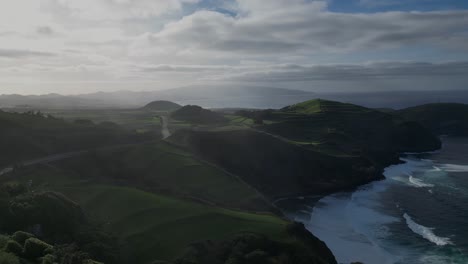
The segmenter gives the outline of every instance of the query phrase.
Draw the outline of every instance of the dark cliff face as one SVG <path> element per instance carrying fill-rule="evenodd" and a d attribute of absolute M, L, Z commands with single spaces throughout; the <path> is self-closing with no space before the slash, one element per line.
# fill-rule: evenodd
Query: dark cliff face
<path fill-rule="evenodd" d="M 248 130 L 240 130 L 236 131 L 213 132 L 201 131 L 179 131 L 170 139 L 190 149 L 205 159 L 216 164 L 237 175 L 264 194 L 272 198 L 302 194 L 325 193 L 362 184 L 381 178 L 380 172 L 369 159 L 361 157 L 335 157 L 300 147 L 264 133 Z"/>

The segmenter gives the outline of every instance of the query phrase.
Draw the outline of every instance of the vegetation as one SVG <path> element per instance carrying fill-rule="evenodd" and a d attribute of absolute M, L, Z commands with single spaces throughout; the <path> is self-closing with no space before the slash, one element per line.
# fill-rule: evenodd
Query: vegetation
<path fill-rule="evenodd" d="M 279 263 L 284 264 L 288 263 L 307 264 L 322 264 L 335 263 L 334 258 L 328 256 L 332 254 L 324 254 L 327 250 L 325 245 L 321 242 L 309 241 L 314 246 L 307 247 L 303 244 L 296 241 L 282 242 L 275 241 L 261 235 L 250 233 L 235 236 L 230 240 L 219 242 L 208 241 L 192 244 L 182 257 L 179 258 L 174 262 L 178 264 L 199 263 L 211 263 L 215 264 L 234 263 L 261 264 L 275 264 Z M 292 229 L 298 229 L 301 237 L 308 232 L 302 226 L 298 228 L 293 224 L 287 228 L 291 236 L 297 236 Z M 310 250 L 310 248 L 321 249 L 319 250 Z"/>
<path fill-rule="evenodd" d="M 397 111 L 396 114 L 403 116 L 407 120 L 419 122 L 436 134 L 441 135 L 464 136 L 468 136 L 468 105 L 464 104 L 448 103 L 439 103 L 437 104 L 428 104 L 409 108 Z"/>
<path fill-rule="evenodd" d="M 147 105 L 143 107 L 143 110 L 150 111 L 166 111 L 168 112 L 176 110 L 181 108 L 182 106 L 178 104 L 168 101 L 154 101 L 147 104 Z"/>
<path fill-rule="evenodd" d="M 264 211 L 269 211 L 270 207 L 264 199 L 248 185 L 219 168 L 206 163 L 190 153 L 166 142 L 148 143 L 148 144 L 96 151 L 78 158 L 61 161 L 56 163 L 57 167 L 80 174 L 85 179 L 135 187 L 149 191 L 166 194 L 203 203 L 231 208 L 240 208 L 245 210 Z"/>
<path fill-rule="evenodd" d="M 0 148 L 8 151 L 7 154 L 0 157 L 0 167 L 11 165 L 18 161 L 42 157 L 46 155 L 93 148 L 104 146 L 121 144 L 133 142 L 138 142 L 154 138 L 152 135 L 139 135 L 123 129 L 117 126 L 107 123 L 95 125 L 93 122 L 81 120 L 73 123 L 62 120 L 49 115 L 45 115 L 39 112 L 16 113 L 0 112 Z"/>
<path fill-rule="evenodd" d="M 341 188 L 349 187 L 375 179 L 379 177 L 379 170 L 367 159 L 356 157 L 335 157 L 310 150 L 265 133 L 249 130 L 234 130 L 232 131 L 178 131 L 169 139 L 182 145 L 206 159 L 240 176 L 245 181 L 272 199 L 285 196 L 301 195 L 307 193 L 324 193 Z"/>
<path fill-rule="evenodd" d="M 154 134 L 154 136 L 158 137 L 160 133 L 161 127 L 159 115 L 167 113 L 164 111 L 160 112 L 156 111 L 148 111 L 142 108 L 138 109 L 65 109 L 55 110 L 51 109 L 45 110 L 48 114 L 65 119 L 66 120 L 72 122 L 79 119 L 86 119 L 98 124 L 102 123 L 107 124 L 115 124 L 129 131 L 138 131 L 142 133 Z"/>
<path fill-rule="evenodd" d="M 91 149 L 67 159 L 51 161 L 45 164 L 17 166 L 0 177 L 0 234 L 0 263 L 102 263 L 230 264 L 259 263 L 272 264 L 301 263 L 323 264 L 336 262 L 328 247 L 300 226 L 283 219 L 269 201 L 279 197 L 306 194 L 321 194 L 353 187 L 382 177 L 382 168 L 395 161 L 399 151 L 416 151 L 437 149 L 441 143 L 427 129 L 412 119 L 402 119 L 395 112 L 387 113 L 349 104 L 320 100 L 313 100 L 276 110 L 243 110 L 225 115 L 195 106 L 186 106 L 173 111 L 170 128 L 178 128 L 167 141 L 154 140 L 160 128 L 158 115 L 165 115 L 170 102 L 153 102 L 143 109 L 129 110 L 91 110 L 81 113 L 70 111 L 63 113 L 65 120 L 38 113 L 0 113 L 0 146 L 12 153 L 0 159 L 0 164 L 9 165 L 42 155 L 85 149 Z"/>
<path fill-rule="evenodd" d="M 225 122 L 227 121 L 224 116 L 220 114 L 203 108 L 199 106 L 193 105 L 187 105 L 175 111 L 171 114 L 171 117 L 177 120 L 185 121 L 196 124 L 213 124 Z"/>
<path fill-rule="evenodd" d="M 114 233 L 117 237 L 116 241 L 121 241 L 121 259 L 137 263 L 145 263 L 155 259 L 166 260 L 172 260 L 180 256 L 184 249 L 195 242 L 210 239 L 216 241 L 229 240 L 238 233 L 251 232 L 264 236 L 275 241 L 289 242 L 293 237 L 287 231 L 287 222 L 271 214 L 249 213 L 224 209 L 219 207 L 171 198 L 167 196 L 154 194 L 132 188 L 91 183 L 84 183 L 77 178 L 75 174 L 62 171 L 54 176 L 53 169 L 46 166 L 39 166 L 35 171 L 42 170 L 46 173 L 38 173 L 35 179 L 38 184 L 32 187 L 36 190 L 48 188 L 61 192 L 74 200 L 95 223 L 101 223 L 106 232 Z M 101 238 L 85 240 L 88 236 L 95 237 L 100 231 L 85 232 L 81 229 L 75 229 L 76 235 L 73 241 L 77 241 L 78 247 L 71 250 L 66 248 L 55 254 L 59 257 L 62 251 L 68 252 L 68 256 L 78 254 L 85 254 L 99 260 L 107 259 L 96 253 L 109 251 L 110 246 L 100 246 L 101 250 L 93 250 L 95 240 L 105 244 L 106 239 Z M 23 181 L 30 178 L 30 174 L 17 173 L 16 179 Z"/>
<path fill-rule="evenodd" d="M 230 125 L 238 120 L 253 120 L 250 129 L 229 128 L 225 129 L 211 128 L 177 131 L 169 139 L 172 143 L 178 144 L 205 159 L 239 176 L 245 181 L 272 199 L 280 197 L 307 194 L 321 194 L 353 187 L 382 177 L 383 168 L 398 161 L 399 152 L 411 152 L 433 150 L 440 147 L 440 141 L 418 123 L 405 120 L 397 116 L 355 105 L 323 100 L 312 100 L 277 110 L 243 110 L 236 112 L 238 118 L 230 116 Z"/>

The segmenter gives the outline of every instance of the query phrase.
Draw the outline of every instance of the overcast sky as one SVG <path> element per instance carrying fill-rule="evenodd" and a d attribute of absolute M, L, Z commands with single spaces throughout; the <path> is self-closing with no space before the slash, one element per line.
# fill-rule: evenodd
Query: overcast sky
<path fill-rule="evenodd" d="M 0 93 L 40 94 L 53 92 L 69 94 L 119 90 L 158 90 L 193 84 L 215 84 L 219 83 L 261 85 L 317 91 L 355 91 L 453 89 L 468 89 L 468 0 L 331 0 L 327 1 L 295 0 L 33 0 L 0 0 Z"/>

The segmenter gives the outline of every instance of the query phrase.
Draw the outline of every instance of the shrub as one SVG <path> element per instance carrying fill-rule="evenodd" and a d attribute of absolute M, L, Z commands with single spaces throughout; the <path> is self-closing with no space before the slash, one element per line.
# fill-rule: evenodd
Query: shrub
<path fill-rule="evenodd" d="M 30 238 L 28 239 L 27 239 L 24 245 L 24 253 L 23 251 L 24 256 L 31 259 L 35 259 L 44 256 L 47 250 L 53 247 L 52 246 L 38 239 L 34 238 Z"/>
<path fill-rule="evenodd" d="M 13 197 L 21 194 L 26 192 L 27 189 L 25 185 L 21 183 L 17 182 L 9 182 L 7 183 L 6 183 L 1 186 L 2 191 L 6 192 L 10 197 Z"/>
<path fill-rule="evenodd" d="M 35 235 L 22 231 L 16 231 L 11 237 L 12 239 L 22 245 L 24 245 L 25 241 L 30 238 L 33 238 L 34 236 Z"/>
<path fill-rule="evenodd" d="M 13 240 L 9 240 L 6 244 L 4 249 L 5 249 L 6 252 L 12 253 L 16 255 L 20 255 L 22 253 L 23 249 L 23 247 L 17 242 Z"/>
<path fill-rule="evenodd" d="M 18 257 L 10 253 L 0 251 L 0 264 L 20 264 Z"/>
<path fill-rule="evenodd" d="M 265 264 L 269 263 L 268 258 L 268 254 L 265 252 L 261 250 L 256 250 L 246 255 L 245 256 L 246 263 L 253 264 Z"/>
<path fill-rule="evenodd" d="M 41 264 L 51 264 L 55 263 L 56 259 L 56 257 L 54 255 L 48 254 L 46 255 L 39 260 L 41 260 Z"/>
<path fill-rule="evenodd" d="M 8 241 L 10 239 L 6 236 L 2 235 L 0 235 L 0 249 L 4 247 Z"/>
<path fill-rule="evenodd" d="M 21 195 L 11 200 L 9 208 L 12 220 L 9 228 L 22 229 L 35 225 L 40 225 L 41 230 L 46 237 L 55 237 L 58 239 L 64 239 L 72 235 L 78 225 L 84 221 L 84 215 L 80 207 L 75 203 L 59 193 L 51 192 L 45 192 L 41 193 L 37 193 Z"/>

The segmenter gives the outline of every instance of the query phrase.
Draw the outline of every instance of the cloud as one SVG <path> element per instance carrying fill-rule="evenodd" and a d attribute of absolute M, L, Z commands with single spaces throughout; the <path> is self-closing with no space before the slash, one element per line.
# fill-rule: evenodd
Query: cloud
<path fill-rule="evenodd" d="M 41 35 L 44 35 L 49 36 L 54 34 L 55 33 L 53 29 L 51 27 L 47 26 L 39 26 L 41 27 L 37 27 L 36 32 Z"/>
<path fill-rule="evenodd" d="M 467 73 L 463 63 L 439 63 L 453 58 L 468 62 L 467 31 L 468 11 L 396 12 L 366 13 L 340 13 L 330 11 L 325 0 L 138 0 L 17 0 L 0 2 L 0 58 L 0 79 L 22 82 L 27 78 L 32 81 L 69 82 L 92 79 L 100 82 L 117 83 L 121 81 L 158 81 L 164 88 L 182 80 L 186 82 L 201 81 L 293 82 L 321 80 L 361 80 L 428 76 L 446 78 Z M 390 60 L 393 55 L 397 57 L 430 63 L 402 63 L 364 64 L 365 61 Z"/>
<path fill-rule="evenodd" d="M 0 58 L 21 58 L 40 57 L 48 57 L 55 56 L 56 54 L 48 52 L 35 51 L 27 50 L 4 49 L 3 49 L 0 49 Z"/>
<path fill-rule="evenodd" d="M 198 0 L 82 0 L 78 1 L 74 0 L 40 0 L 43 4 L 43 9 L 53 12 L 60 12 L 66 14 L 72 18 L 84 20 L 98 20 L 98 21 L 127 19 L 136 18 L 146 18 L 161 15 L 170 12 L 180 10 L 184 4 L 193 4 L 198 2 Z"/>
<path fill-rule="evenodd" d="M 360 80 L 360 81 L 397 78 L 417 78 L 424 77 L 437 78 L 464 77 L 468 80 L 468 61 L 460 62 L 433 63 L 421 62 L 386 62 L 359 64 L 314 65 L 313 66 L 288 64 L 284 65 L 273 65 L 262 67 L 252 67 L 236 73 L 225 74 L 221 79 L 242 81 L 265 82 L 294 82 L 317 81 L 339 81 Z"/>
<path fill-rule="evenodd" d="M 139 42 L 138 51 L 145 50 L 150 54 L 154 47 L 159 50 L 178 52 L 191 51 L 215 52 L 229 53 L 235 57 L 266 55 L 300 55 L 304 56 L 325 53 L 342 53 L 366 50 L 370 48 L 375 49 L 381 49 L 400 48 L 415 45 L 433 46 L 442 49 L 460 49 L 468 39 L 465 28 L 468 23 L 468 11 L 418 12 L 392 12 L 372 14 L 359 14 L 335 13 L 324 11 L 322 2 L 296 4 L 285 5 L 281 10 L 260 11 L 256 4 L 244 4 L 243 10 L 251 10 L 251 13 L 235 17 L 213 11 L 202 10 L 186 16 L 179 20 L 165 25 L 163 29 L 156 33 L 146 33 L 145 38 L 146 43 Z"/>

